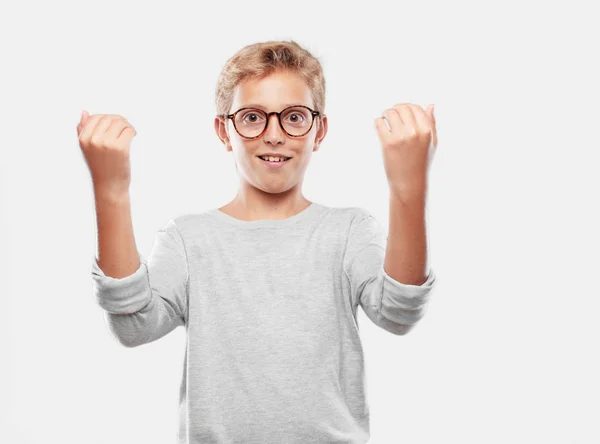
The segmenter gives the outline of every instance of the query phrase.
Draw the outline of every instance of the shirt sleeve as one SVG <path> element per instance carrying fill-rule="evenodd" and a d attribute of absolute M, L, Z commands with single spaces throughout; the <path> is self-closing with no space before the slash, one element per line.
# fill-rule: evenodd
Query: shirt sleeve
<path fill-rule="evenodd" d="M 397 335 L 405 334 L 414 327 L 424 314 L 435 283 L 435 272 L 430 268 L 427 280 L 421 285 L 404 284 L 390 277 L 383 268 L 387 241 L 387 237 L 380 223 L 370 214 L 363 214 L 351 225 L 344 261 L 344 270 L 350 283 L 353 307 L 359 304 L 370 320 L 383 329 Z"/>
<path fill-rule="evenodd" d="M 177 327 L 186 325 L 187 319 L 189 272 L 184 242 L 178 230 L 174 220 L 170 220 L 156 235 L 154 244 L 147 260 L 140 253 L 140 267 L 132 274 L 122 278 L 115 278 L 105 275 L 99 266 L 94 254 L 91 271 L 93 294 L 97 302 L 104 311 L 106 323 L 113 336 L 125 347 L 134 347 L 159 339 Z"/>

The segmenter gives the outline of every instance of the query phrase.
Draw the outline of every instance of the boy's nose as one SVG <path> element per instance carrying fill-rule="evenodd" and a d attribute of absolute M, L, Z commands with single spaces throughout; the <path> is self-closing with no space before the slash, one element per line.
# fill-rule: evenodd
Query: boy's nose
<path fill-rule="evenodd" d="M 269 116 L 267 123 L 267 127 L 265 131 L 264 137 L 266 141 L 270 141 L 272 143 L 276 143 L 279 141 L 283 141 L 285 137 L 285 133 L 281 127 L 278 119 L 277 115 L 273 114 L 273 115 Z"/>

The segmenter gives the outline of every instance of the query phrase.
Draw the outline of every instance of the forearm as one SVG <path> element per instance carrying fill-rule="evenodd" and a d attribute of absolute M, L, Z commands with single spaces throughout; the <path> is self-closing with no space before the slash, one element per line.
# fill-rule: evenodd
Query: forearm
<path fill-rule="evenodd" d="M 132 275 L 140 266 L 140 260 L 134 236 L 129 193 L 120 193 L 116 194 L 94 187 L 97 224 L 97 253 L 98 265 L 106 275 L 115 278 L 121 278 Z"/>
<path fill-rule="evenodd" d="M 108 326 L 115 337 L 125 346 L 132 347 L 153 341 L 165 335 L 179 325 L 185 325 L 187 317 L 187 299 L 188 267 L 185 246 L 174 221 L 170 220 L 163 228 L 159 230 L 153 247 L 148 258 L 144 260 L 134 248 L 130 250 L 139 265 L 135 270 L 131 271 L 125 267 L 118 269 L 116 274 L 125 275 L 120 277 L 108 276 L 100 267 L 96 258 L 92 262 L 92 276 L 93 292 L 98 303 L 104 309 Z M 101 210 L 118 205 L 113 200 L 109 206 L 104 199 L 99 207 L 100 220 L 104 221 L 108 213 Z M 126 256 L 112 255 L 117 258 L 115 264 L 128 261 Z M 108 243 L 108 250 L 120 251 L 118 247 Z M 124 223 L 125 227 L 121 231 L 126 231 L 131 225 L 129 217 L 129 224 Z M 124 237 L 120 235 L 112 236 L 117 242 Z M 109 265 L 113 264 L 110 260 L 106 254 L 103 257 Z M 125 200 L 118 199 L 120 208 Z M 104 226 L 106 235 L 108 228 Z"/>
<path fill-rule="evenodd" d="M 387 274 L 395 280 L 404 284 L 421 285 L 425 282 L 428 275 L 428 269 L 426 219 L 426 196 L 415 198 L 409 201 L 404 201 L 391 194 L 390 196 L 389 229 L 385 257 L 384 268 Z"/>

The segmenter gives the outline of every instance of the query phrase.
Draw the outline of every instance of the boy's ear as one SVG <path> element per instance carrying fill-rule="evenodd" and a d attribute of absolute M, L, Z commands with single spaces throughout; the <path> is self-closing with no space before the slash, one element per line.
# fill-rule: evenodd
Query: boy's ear
<path fill-rule="evenodd" d="M 317 151 L 319 147 L 319 146 L 326 135 L 328 130 L 328 126 L 327 117 L 326 115 L 322 115 L 320 119 L 317 120 L 318 127 L 317 130 L 315 138 L 315 143 L 313 151 Z"/>
<path fill-rule="evenodd" d="M 215 131 L 217 135 L 221 141 L 226 147 L 228 151 L 231 151 L 230 141 L 227 132 L 226 123 L 225 119 L 221 116 L 216 116 L 214 120 L 214 125 Z"/>

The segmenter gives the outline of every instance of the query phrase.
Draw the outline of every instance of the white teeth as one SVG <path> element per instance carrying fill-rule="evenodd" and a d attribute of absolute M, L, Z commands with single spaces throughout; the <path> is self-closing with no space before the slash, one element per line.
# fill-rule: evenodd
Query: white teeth
<path fill-rule="evenodd" d="M 283 161 L 286 159 L 281 157 L 263 156 L 258 156 L 262 159 L 270 161 Z"/>

